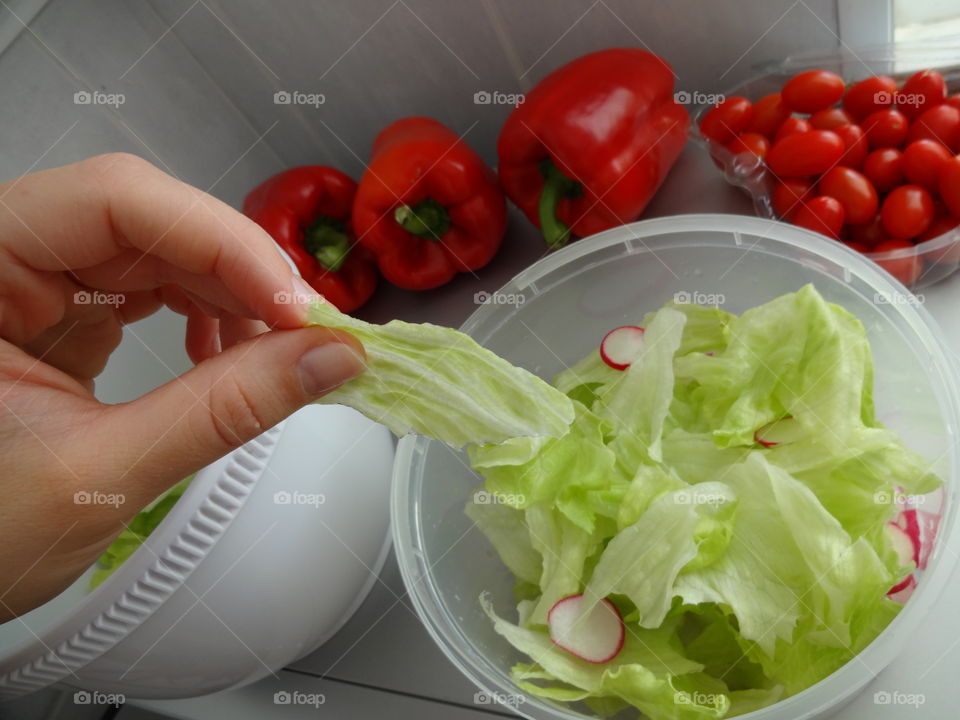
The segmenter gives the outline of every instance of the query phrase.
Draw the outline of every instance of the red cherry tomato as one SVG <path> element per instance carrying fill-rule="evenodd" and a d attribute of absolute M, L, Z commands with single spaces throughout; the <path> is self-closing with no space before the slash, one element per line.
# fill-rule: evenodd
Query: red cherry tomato
<path fill-rule="evenodd" d="M 940 194 L 946 206 L 953 215 L 960 217 L 960 156 L 949 159 L 941 168 L 939 186 Z"/>
<path fill-rule="evenodd" d="M 746 153 L 755 155 L 762 159 L 764 158 L 770 146 L 770 142 L 765 135 L 755 132 L 744 132 L 727 145 L 727 149 L 735 155 Z"/>
<path fill-rule="evenodd" d="M 871 248 L 888 239 L 890 239 L 883 227 L 881 216 L 877 212 L 868 222 L 857 225 L 850 226 L 850 234 L 851 240 L 860 244 L 868 248 Z"/>
<path fill-rule="evenodd" d="M 922 260 L 914 254 L 903 258 L 889 259 L 877 259 L 876 262 L 888 272 L 905 285 L 911 285 L 922 275 Z M 914 244 L 908 240 L 896 239 L 891 239 L 883 242 L 873 248 L 872 253 L 885 253 L 891 251 L 915 248 Z"/>
<path fill-rule="evenodd" d="M 927 230 L 917 237 L 917 242 L 921 243 L 938 237 L 958 227 L 960 220 L 947 213 L 942 213 L 936 215 Z M 960 237 L 956 241 L 941 249 L 933 251 L 927 251 L 927 257 L 937 264 L 949 265 L 960 262 Z"/>
<path fill-rule="evenodd" d="M 828 196 L 822 195 L 812 199 L 798 209 L 791 221 L 795 225 L 806 228 L 833 238 L 838 238 L 844 223 L 844 208 L 838 200 Z"/>
<path fill-rule="evenodd" d="M 789 135 L 773 145 L 765 158 L 769 167 L 778 177 L 785 179 L 805 178 L 822 173 L 837 163 L 846 150 L 844 142 L 836 132 L 827 130 L 813 130 L 803 133 Z"/>
<path fill-rule="evenodd" d="M 856 122 L 854 118 L 844 110 L 840 108 L 827 108 L 814 113 L 809 117 L 809 121 L 813 128 L 820 129 L 832 129 L 838 126 L 848 124 L 852 124 Z"/>
<path fill-rule="evenodd" d="M 753 107 L 748 99 L 733 95 L 714 107 L 705 114 L 700 123 L 700 131 L 705 137 L 725 145 L 747 129 L 753 118 Z"/>
<path fill-rule="evenodd" d="M 893 147 L 900 147 L 906 138 L 909 130 L 909 121 L 902 113 L 894 109 L 874 111 L 863 120 L 862 127 L 866 135 L 870 148 Z"/>
<path fill-rule="evenodd" d="M 917 237 L 926 230 L 932 221 L 934 212 L 933 203 L 930 193 L 921 186 L 908 184 L 899 187 L 890 192 L 884 200 L 881 209 L 881 216 L 884 228 L 888 234 L 894 238 L 905 239 Z"/>
<path fill-rule="evenodd" d="M 868 246 L 866 246 L 859 242 L 855 241 L 846 241 L 842 243 L 849 248 L 863 254 L 867 254 L 870 250 Z"/>
<path fill-rule="evenodd" d="M 772 139 L 781 125 L 790 117 L 792 111 L 783 103 L 780 93 L 774 93 L 757 100 L 753 105 L 753 119 L 748 130 L 765 136 Z"/>
<path fill-rule="evenodd" d="M 807 119 L 798 117 L 790 117 L 781 124 L 774 137 L 774 142 L 777 142 L 789 135 L 809 131 L 813 127 Z"/>
<path fill-rule="evenodd" d="M 923 139 L 929 139 L 938 141 L 954 153 L 960 144 L 960 109 L 946 103 L 942 103 L 925 109 L 911 124 L 907 138 L 907 142 Z"/>
<path fill-rule="evenodd" d="M 936 194 L 939 190 L 939 182 L 940 174 L 946 164 L 953 156 L 950 151 L 937 141 L 928 139 L 921 139 L 910 143 L 903 151 L 901 165 L 903 173 L 909 183 L 919 185 Z"/>
<path fill-rule="evenodd" d="M 943 102 L 947 93 L 945 80 L 941 74 L 934 70 L 923 70 L 910 77 L 904 84 L 897 96 L 896 100 L 898 108 L 910 119 L 917 117 L 927 108 Z"/>
<path fill-rule="evenodd" d="M 812 197 L 813 183 L 808 180 L 799 179 L 795 180 L 785 180 L 777 184 L 772 194 L 772 205 L 779 218 L 790 221 L 797 211 L 806 201 Z"/>
<path fill-rule="evenodd" d="M 867 139 L 860 126 L 847 124 L 835 127 L 832 131 L 840 137 L 846 147 L 838 163 L 850 167 L 859 169 L 862 165 L 869 150 Z"/>
<path fill-rule="evenodd" d="M 902 168 L 902 152 L 894 148 L 882 148 L 869 153 L 862 164 L 862 172 L 871 182 L 879 193 L 885 193 L 904 183 L 905 179 Z"/>
<path fill-rule="evenodd" d="M 876 190 L 867 178 L 856 170 L 842 166 L 837 166 L 827 171 L 820 179 L 818 185 L 818 190 L 821 195 L 832 197 L 838 200 L 844 208 L 845 221 L 852 225 L 857 225 L 867 222 L 877 213 L 878 205 L 878 196 Z"/>
<path fill-rule="evenodd" d="M 898 89 L 896 81 L 886 76 L 874 76 L 860 81 L 851 86 L 843 100 L 843 108 L 855 118 L 861 120 L 876 111 L 892 107 L 894 103 L 894 97 Z"/>
<path fill-rule="evenodd" d="M 960 109 L 960 94 L 955 94 L 947 97 L 945 103 L 958 109 Z"/>
<path fill-rule="evenodd" d="M 804 113 L 813 113 L 831 106 L 840 100 L 843 95 L 845 85 L 843 79 L 834 73 L 821 70 L 810 70 L 799 74 L 790 79 L 783 87 L 781 93 L 783 100 L 791 110 Z"/>

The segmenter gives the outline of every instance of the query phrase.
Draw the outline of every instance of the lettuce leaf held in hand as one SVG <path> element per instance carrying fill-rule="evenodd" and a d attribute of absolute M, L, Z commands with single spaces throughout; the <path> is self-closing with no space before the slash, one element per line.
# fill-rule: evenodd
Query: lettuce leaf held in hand
<path fill-rule="evenodd" d="M 363 343 L 367 356 L 367 371 L 322 398 L 321 403 L 346 405 L 385 425 L 398 436 L 416 432 L 459 448 L 471 443 L 497 443 L 520 437 L 558 437 L 566 433 L 574 417 L 573 403 L 567 396 L 531 373 L 511 364 L 459 331 L 429 324 L 414 324 L 395 320 L 383 325 L 371 324 L 344 314 L 325 301 L 311 306 L 309 323 L 349 331 Z"/>

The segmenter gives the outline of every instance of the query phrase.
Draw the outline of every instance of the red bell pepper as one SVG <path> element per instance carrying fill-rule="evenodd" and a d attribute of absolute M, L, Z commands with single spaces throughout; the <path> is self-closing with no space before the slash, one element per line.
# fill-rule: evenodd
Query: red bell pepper
<path fill-rule="evenodd" d="M 243 212 L 265 229 L 292 259 L 303 279 L 341 311 L 350 312 L 365 303 L 373 293 L 377 284 L 376 264 L 371 254 L 356 242 L 350 231 L 350 215 L 357 184 L 341 171 L 325 166 L 302 166 L 286 170 L 266 180 L 247 195 L 243 204 Z"/>
<path fill-rule="evenodd" d="M 456 273 L 479 269 L 488 263 L 499 248 L 506 226 L 505 199 L 494 174 L 478 155 L 452 131 L 433 119 L 422 117 L 400 119 L 382 130 L 374 141 L 370 163 L 360 181 L 353 209 L 353 225 L 359 240 L 376 255 L 382 275 L 398 287 L 415 290 L 434 288 L 451 280 Z"/>
<path fill-rule="evenodd" d="M 689 113 L 673 99 L 674 76 L 669 66 L 654 54 L 638 48 L 615 48 L 591 53 L 562 66 L 543 79 L 510 114 L 498 138 L 499 177 L 507 196 L 539 227 L 550 248 L 563 246 L 572 234 L 583 237 L 636 219 L 656 191 L 686 143 Z"/>

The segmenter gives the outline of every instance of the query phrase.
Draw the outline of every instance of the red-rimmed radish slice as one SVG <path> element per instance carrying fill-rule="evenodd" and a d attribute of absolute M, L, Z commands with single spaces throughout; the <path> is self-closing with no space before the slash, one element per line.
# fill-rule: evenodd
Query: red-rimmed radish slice
<path fill-rule="evenodd" d="M 909 532 L 893 522 L 889 522 L 886 527 L 892 545 L 898 556 L 901 567 L 917 562 L 917 551 L 915 542 Z"/>
<path fill-rule="evenodd" d="M 613 329 L 605 335 L 600 344 L 600 355 L 604 362 L 609 366 L 617 370 L 625 370 L 641 355 L 644 349 L 644 328 L 636 326 L 627 325 Z"/>
<path fill-rule="evenodd" d="M 917 582 L 913 575 L 911 575 L 888 592 L 887 597 L 896 602 L 904 605 L 912 595 L 917 586 Z"/>
<path fill-rule="evenodd" d="M 793 442 L 803 438 L 804 433 L 799 423 L 791 415 L 787 417 L 771 422 L 755 431 L 753 440 L 766 448 L 774 447 L 778 445 Z"/>
<path fill-rule="evenodd" d="M 604 663 L 613 659 L 620 651 L 624 642 L 625 630 L 619 611 L 609 600 L 604 599 L 594 605 L 588 615 L 582 617 L 583 601 L 583 594 L 566 597 L 557 602 L 548 613 L 548 625 L 551 641 L 559 647 L 588 662 L 595 663 Z"/>

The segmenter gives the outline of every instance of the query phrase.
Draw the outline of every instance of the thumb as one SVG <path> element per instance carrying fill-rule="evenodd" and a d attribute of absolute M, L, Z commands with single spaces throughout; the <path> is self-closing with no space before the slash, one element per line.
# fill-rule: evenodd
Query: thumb
<path fill-rule="evenodd" d="M 365 355 L 361 343 L 349 333 L 318 327 L 289 330 L 273 330 L 244 341 L 204 361 L 185 374 L 134 401 L 106 408 L 91 430 L 95 436 L 87 447 L 97 448 L 99 466 L 105 471 L 103 475 L 139 507 L 185 476 L 210 463 L 277 424 L 290 414 L 363 371 Z"/>

